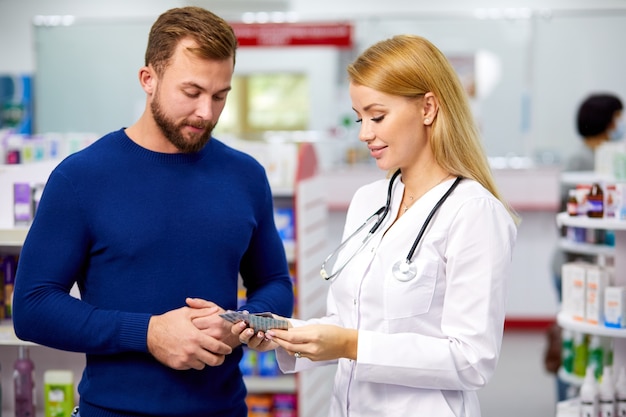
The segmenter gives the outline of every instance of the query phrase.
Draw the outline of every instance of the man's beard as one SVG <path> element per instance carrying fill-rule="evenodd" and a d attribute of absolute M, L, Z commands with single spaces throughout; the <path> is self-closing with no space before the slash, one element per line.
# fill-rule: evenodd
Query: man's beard
<path fill-rule="evenodd" d="M 151 108 L 154 120 L 159 127 L 166 138 L 171 143 L 182 153 L 194 153 L 200 151 L 206 144 L 210 140 L 211 134 L 215 126 L 210 121 L 200 122 L 192 122 L 185 119 L 181 123 L 177 124 L 166 116 L 160 104 L 158 92 L 157 92 L 154 99 L 151 103 Z M 204 131 L 196 134 L 194 133 L 189 134 L 189 139 L 186 139 L 182 131 L 185 126 L 190 126 L 197 128 L 204 129 Z"/>

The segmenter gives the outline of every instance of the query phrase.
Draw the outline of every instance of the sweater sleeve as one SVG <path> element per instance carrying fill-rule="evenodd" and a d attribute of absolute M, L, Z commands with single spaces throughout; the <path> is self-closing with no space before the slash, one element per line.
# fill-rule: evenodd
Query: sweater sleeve
<path fill-rule="evenodd" d="M 72 184 L 57 167 L 51 175 L 46 185 L 33 223 L 29 231 L 20 255 L 15 285 L 13 319 L 16 335 L 21 339 L 63 350 L 101 354 L 125 351 L 147 351 L 146 339 L 150 314 L 124 312 L 100 309 L 70 295 L 70 291 L 75 282 L 82 290 L 88 263 L 90 246 L 90 231 L 81 208 L 81 202 Z"/>
<path fill-rule="evenodd" d="M 245 255 L 241 263 L 240 271 L 247 294 L 247 300 L 242 309 L 255 313 L 268 311 L 288 318 L 293 314 L 294 298 L 293 286 L 290 276 L 283 242 L 277 231 L 274 218 L 273 199 L 269 185 L 266 180 L 263 189 L 264 193 L 257 220 L 257 226 Z"/>

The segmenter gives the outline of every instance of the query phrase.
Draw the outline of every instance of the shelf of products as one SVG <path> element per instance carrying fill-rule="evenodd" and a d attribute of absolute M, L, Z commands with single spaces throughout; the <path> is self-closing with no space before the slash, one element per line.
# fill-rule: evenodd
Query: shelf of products
<path fill-rule="evenodd" d="M 604 336 L 614 338 L 626 338 L 626 328 L 612 328 L 601 325 L 597 325 L 576 320 L 561 312 L 557 316 L 557 322 L 561 327 L 586 334 Z"/>
<path fill-rule="evenodd" d="M 569 253 L 595 257 L 595 261 L 591 265 L 592 270 L 603 269 L 606 261 L 610 259 L 612 266 L 612 279 L 607 279 L 610 283 L 604 285 L 622 287 L 626 286 L 626 259 L 618 254 L 626 253 L 626 220 L 615 216 L 607 217 L 591 217 L 584 215 L 572 215 L 565 212 L 556 214 L 556 222 L 559 227 L 577 228 L 610 231 L 614 234 L 614 244 L 599 243 L 575 242 L 569 239 L 560 239 L 559 244 L 560 248 Z M 594 323 L 573 317 L 570 310 L 566 313 L 562 311 L 557 314 L 557 323 L 563 328 L 576 334 L 595 339 L 607 338 L 610 342 L 612 352 L 609 356 L 614 374 L 620 369 L 626 367 L 626 328 L 620 327 L 621 320 L 609 320 L 603 311 L 600 312 L 601 322 Z M 598 181 L 603 182 L 608 179 L 588 172 L 565 174 L 560 181 L 564 184 L 573 185 L 594 183 Z M 584 378 L 581 374 L 580 367 L 578 372 L 567 372 L 562 366 L 558 372 L 558 377 L 567 384 L 579 387 L 583 386 Z M 597 281 L 601 281 L 596 271 L 590 285 L 585 279 L 581 277 L 585 291 L 582 299 L 585 303 L 590 302 L 586 290 Z M 586 305 L 584 318 L 588 320 L 598 319 L 594 316 L 588 317 L 590 307 Z M 573 409 L 578 409 L 578 398 L 571 400 Z M 609 327 L 604 325 L 605 320 L 618 327 Z M 561 405 L 565 405 L 569 402 L 565 401 L 557 407 L 557 415 Z M 583 272 L 582 276 L 586 277 L 589 272 Z M 567 310 L 565 299 L 563 310 Z M 600 301 L 602 308 L 604 308 L 604 302 Z M 575 312 L 581 311 L 578 307 Z"/>
<path fill-rule="evenodd" d="M 611 230 L 622 231 L 626 231 L 626 220 L 622 220 L 615 218 L 592 218 L 584 216 L 572 216 L 567 213 L 563 212 L 557 215 L 557 224 L 560 226 L 565 226 L 585 228 Z"/>
<path fill-rule="evenodd" d="M 18 338 L 15 334 L 13 327 L 12 321 L 9 319 L 5 319 L 0 322 L 0 346 L 35 346 L 35 344 L 30 342 L 24 341 Z"/>
<path fill-rule="evenodd" d="M 21 247 L 23 244 L 25 239 L 28 232 L 28 228 L 24 227 L 17 227 L 13 228 L 0 228 L 0 247 Z"/>
<path fill-rule="evenodd" d="M 609 245 L 603 244 L 586 243 L 576 242 L 566 238 L 561 238 L 559 241 L 559 247 L 565 251 L 571 253 L 586 255 L 591 255 L 598 256 L 600 255 L 613 257 L 615 254 L 615 248 Z"/>
<path fill-rule="evenodd" d="M 249 393 L 296 393 L 296 378 L 292 375 L 281 375 L 279 376 L 266 377 L 260 376 L 245 376 L 244 379 Z"/>

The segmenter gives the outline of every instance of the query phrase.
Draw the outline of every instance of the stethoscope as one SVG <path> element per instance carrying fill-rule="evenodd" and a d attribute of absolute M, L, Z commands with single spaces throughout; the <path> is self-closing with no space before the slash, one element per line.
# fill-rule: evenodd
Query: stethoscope
<path fill-rule="evenodd" d="M 321 267 L 320 274 L 325 280 L 329 280 L 337 276 L 346 266 L 361 250 L 367 243 L 378 229 L 388 214 L 390 210 L 393 187 L 395 180 L 399 175 L 401 171 L 397 170 L 392 176 L 389 183 L 387 195 L 386 204 L 378 210 L 372 215 L 335 249 L 324 261 Z M 461 181 L 463 177 L 458 176 L 450 187 L 430 211 L 405 259 L 397 261 L 392 268 L 392 274 L 397 280 L 405 282 L 411 280 L 417 276 L 417 270 L 412 260 L 414 254 L 420 241 L 424 234 L 428 225 L 439 208 Z M 346 248 L 350 241 L 357 235 L 378 215 L 378 219 L 361 242 L 361 244 L 355 252 L 345 260 L 341 266 L 329 274 L 326 269 L 327 262 L 336 262 L 339 255 L 344 248 Z"/>

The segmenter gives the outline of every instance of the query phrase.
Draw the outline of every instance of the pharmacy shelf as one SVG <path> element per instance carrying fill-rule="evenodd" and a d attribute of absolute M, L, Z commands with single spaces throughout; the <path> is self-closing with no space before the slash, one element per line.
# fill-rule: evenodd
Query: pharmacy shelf
<path fill-rule="evenodd" d="M 573 253 L 587 255 L 602 255 L 612 257 L 615 255 L 615 247 L 604 244 L 598 244 L 575 242 L 569 239 L 565 238 L 561 238 L 559 241 L 559 247 L 565 251 L 569 253 Z"/>
<path fill-rule="evenodd" d="M 626 338 L 626 328 L 612 328 L 593 324 L 575 320 L 569 315 L 562 312 L 559 312 L 557 316 L 557 322 L 561 327 L 575 331 L 581 332 L 587 334 L 603 336 L 615 338 Z"/>
<path fill-rule="evenodd" d="M 571 216 L 565 212 L 557 214 L 557 224 L 560 226 L 565 226 L 609 230 L 621 230 L 626 231 L 626 220 L 622 220 L 614 218 L 592 218 L 585 216 Z"/>
<path fill-rule="evenodd" d="M 31 342 L 24 341 L 18 338 L 15 333 L 11 319 L 5 319 L 0 321 L 0 346 L 35 346 L 37 345 Z"/>
<path fill-rule="evenodd" d="M 257 376 L 244 376 L 244 382 L 249 393 L 297 393 L 296 382 L 296 376 L 292 374 L 288 375 L 282 375 L 269 377 Z"/>
<path fill-rule="evenodd" d="M 626 329 L 611 328 L 575 320 L 569 315 L 559 311 L 557 318 L 557 322 L 561 327 L 582 333 L 613 338 L 613 365 L 616 369 L 626 366 Z M 592 229 L 613 230 L 615 234 L 615 246 L 613 254 L 626 253 L 626 221 L 615 218 L 590 218 L 586 216 L 572 216 L 564 212 L 556 215 L 556 221 L 559 227 L 565 226 Z M 595 173 L 585 172 L 577 172 L 562 176 L 561 183 L 567 184 L 595 182 L 605 180 L 602 176 Z M 626 258 L 622 256 L 614 256 L 615 285 L 621 286 L 626 284 Z M 578 377 L 559 369 L 558 375 L 560 379 L 575 385 L 580 385 Z M 592 249 L 581 245 L 576 245 L 573 249 L 580 254 L 579 250 L 606 250 L 597 248 Z M 557 417 L 564 416 L 557 409 Z"/>
<path fill-rule="evenodd" d="M 23 244 L 25 239 L 28 232 L 28 227 L 16 227 L 14 228 L 0 228 L 0 247 L 21 247 Z"/>
<path fill-rule="evenodd" d="M 574 186 L 580 184 L 591 184 L 595 182 L 615 182 L 615 178 L 613 175 L 605 174 L 600 174 L 593 171 L 580 171 L 570 172 L 566 171 L 561 173 L 561 183 Z"/>

